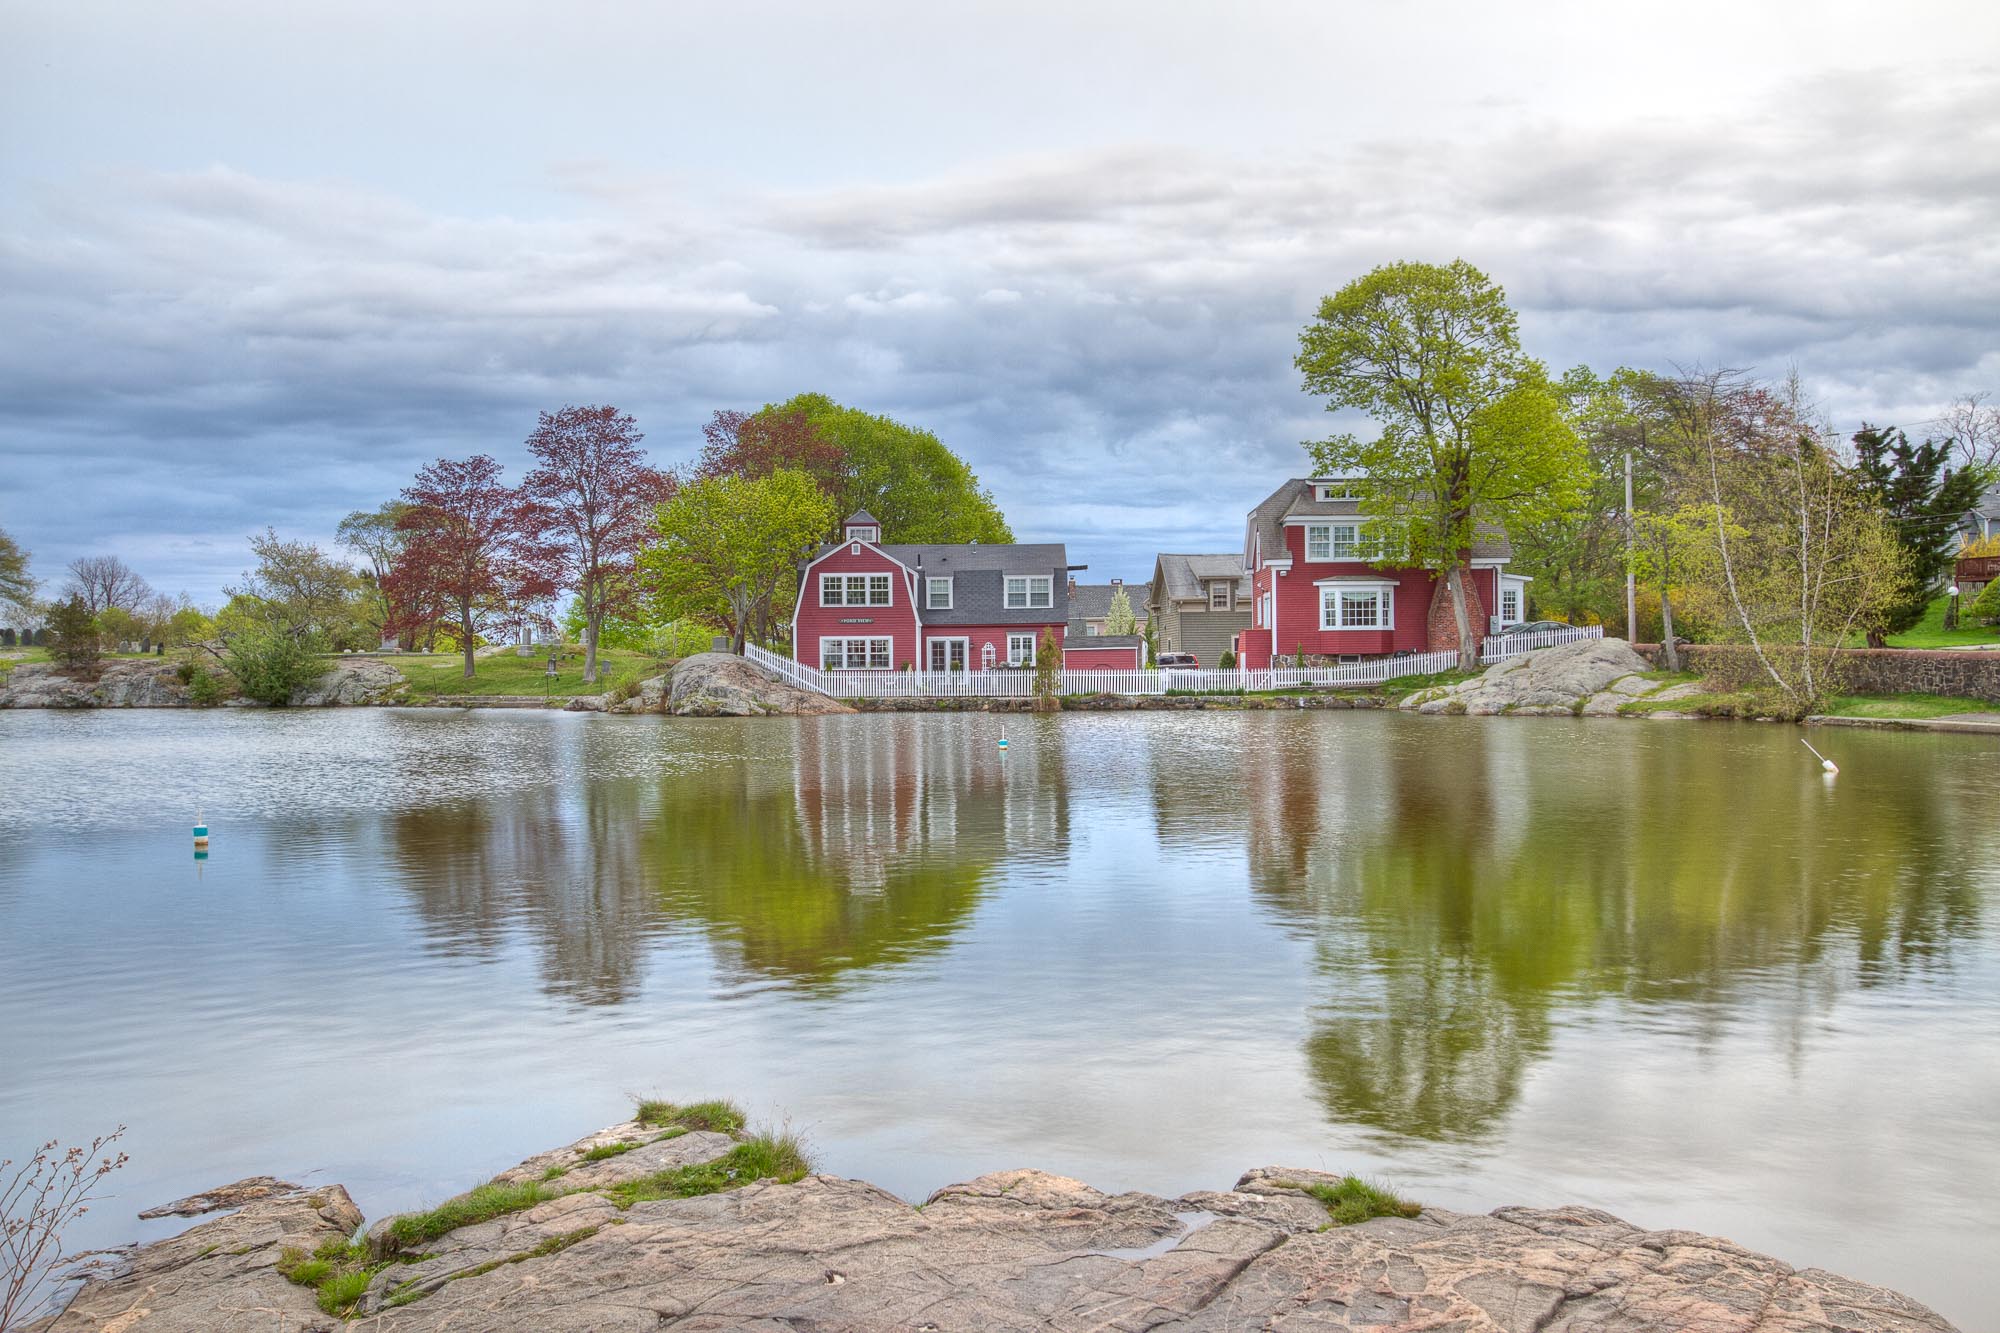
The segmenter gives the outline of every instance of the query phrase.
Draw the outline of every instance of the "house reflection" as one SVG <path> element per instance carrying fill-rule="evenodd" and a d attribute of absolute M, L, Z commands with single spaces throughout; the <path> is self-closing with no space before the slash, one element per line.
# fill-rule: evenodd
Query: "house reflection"
<path fill-rule="evenodd" d="M 968 726 L 938 725 L 937 719 L 833 718 L 795 725 L 707 723 L 697 745 L 633 774 L 629 755 L 599 752 L 608 743 L 632 746 L 631 732 L 552 734 L 549 745 L 573 750 L 537 758 L 552 767 L 611 775 L 529 788 L 504 798 L 405 809 L 387 817 L 385 847 L 391 870 L 414 902 L 432 948 L 447 954 L 487 957 L 529 940 L 550 993 L 585 1004 L 619 1004 L 638 992 L 656 945 L 673 934 L 701 936 L 724 971 L 818 989 L 940 949 L 966 923 L 1004 856 L 1060 856 L 1068 838 L 1062 739 L 1056 728 L 1006 755 Z"/>

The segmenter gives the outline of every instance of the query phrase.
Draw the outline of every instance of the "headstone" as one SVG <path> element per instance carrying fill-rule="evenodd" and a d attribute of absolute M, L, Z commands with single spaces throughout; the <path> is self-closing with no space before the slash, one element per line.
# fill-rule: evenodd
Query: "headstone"
<path fill-rule="evenodd" d="M 16 638 L 15 631 L 11 628 L 0 627 L 0 647 L 6 647 L 11 648 L 16 646 Z"/>
<path fill-rule="evenodd" d="M 719 653 L 727 653 L 731 651 L 731 642 L 728 636 L 718 635 L 712 638 L 711 651 Z"/>
<path fill-rule="evenodd" d="M 534 655 L 532 629 L 528 626 L 524 625 L 519 628 L 516 651 L 519 657 L 530 657 Z"/>

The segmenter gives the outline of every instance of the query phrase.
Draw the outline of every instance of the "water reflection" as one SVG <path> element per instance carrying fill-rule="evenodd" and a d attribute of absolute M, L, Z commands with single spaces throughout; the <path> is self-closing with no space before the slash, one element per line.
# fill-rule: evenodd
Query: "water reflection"
<path fill-rule="evenodd" d="M 1367 764 L 1339 765 L 1296 735 L 1278 738 L 1268 762 L 1249 765 L 1251 882 L 1261 901 L 1295 929 L 1311 934 L 1322 986 L 1305 1052 L 1308 1069 L 1332 1118 L 1424 1139 L 1478 1138 L 1499 1128 L 1518 1098 L 1526 1070 L 1547 1053 L 1556 1021 L 1610 996 L 1641 1004 L 1683 1003 L 1701 1023 L 1722 1024 L 1742 1015 L 1729 1002 L 1754 991 L 1759 1017 L 1797 1027 L 1848 988 L 1878 985 L 1946 965 L 1951 945 L 1975 934 L 1981 909 L 1975 866 L 1954 844 L 1979 817 L 1892 763 L 1832 792 L 1782 747 L 1765 744 L 1626 744 L 1599 734 L 1566 736 L 1561 762 L 1535 761 L 1551 737 L 1515 723 L 1462 727 L 1445 753 L 1415 732 L 1376 748 Z"/>

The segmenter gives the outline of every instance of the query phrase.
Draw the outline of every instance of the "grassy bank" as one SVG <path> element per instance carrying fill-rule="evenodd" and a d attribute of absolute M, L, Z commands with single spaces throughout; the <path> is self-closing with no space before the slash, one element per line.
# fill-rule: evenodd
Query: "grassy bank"
<path fill-rule="evenodd" d="M 383 657 L 409 681 L 412 695 L 420 700 L 442 696 L 543 696 L 565 698 L 606 693 L 662 673 L 666 668 L 662 661 L 644 654 L 612 649 L 599 653 L 600 681 L 587 684 L 582 680 L 583 658 L 580 650 L 559 660 L 557 677 L 547 677 L 547 652 L 523 658 L 510 649 L 476 659 L 473 678 L 463 677 L 463 658 L 456 654 Z"/>
<path fill-rule="evenodd" d="M 1962 614 L 1958 628 L 1946 631 L 1943 621 L 1950 604 L 1950 597 L 1940 596 L 1929 603 L 1922 620 L 1906 632 L 1885 636 L 1888 647 L 1911 649 L 1944 649 L 2000 646 L 2000 626 L 1975 624 Z M 1863 646 L 1863 641 L 1857 637 L 1852 646 Z M 1961 599 L 1961 613 L 1969 599 Z"/>

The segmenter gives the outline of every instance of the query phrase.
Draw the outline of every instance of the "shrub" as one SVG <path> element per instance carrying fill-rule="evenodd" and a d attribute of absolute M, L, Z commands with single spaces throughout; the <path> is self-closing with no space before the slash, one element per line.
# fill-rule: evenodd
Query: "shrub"
<path fill-rule="evenodd" d="M 57 660 L 70 669 L 86 669 L 95 665 L 101 656 L 98 626 L 86 603 L 79 595 L 50 607 L 44 632 L 47 636 L 52 653 Z"/>
<path fill-rule="evenodd" d="M 54 1139 L 41 1145 L 30 1159 L 8 1174 L 14 1163 L 0 1159 L 0 1329 L 14 1328 L 40 1305 L 45 1285 L 67 1264 L 61 1236 L 69 1224 L 88 1210 L 88 1201 L 105 1178 L 129 1160 L 121 1150 L 114 1155 L 107 1151 L 124 1133 L 123 1125 L 89 1144 L 62 1150 Z"/>
<path fill-rule="evenodd" d="M 1234 670 L 1237 665 L 1237 658 L 1235 652 L 1231 650 L 1225 650 L 1219 659 L 1218 668 L 1222 670 Z"/>
<path fill-rule="evenodd" d="M 272 706 L 284 706 L 296 691 L 314 682 L 324 671 L 311 638 L 292 635 L 280 630 L 257 629 L 243 632 L 231 639 L 225 651 L 225 661 L 245 696 Z"/>
<path fill-rule="evenodd" d="M 191 669 L 184 678 L 187 685 L 190 699 L 193 704 L 204 707 L 214 706 L 222 702 L 226 692 L 223 683 L 217 675 L 196 664 L 188 663 Z"/>
<path fill-rule="evenodd" d="M 2000 621 L 2000 578 L 1995 578 L 1988 581 L 1980 593 L 1966 608 L 1965 615 L 1977 622 L 1991 622 Z"/>

